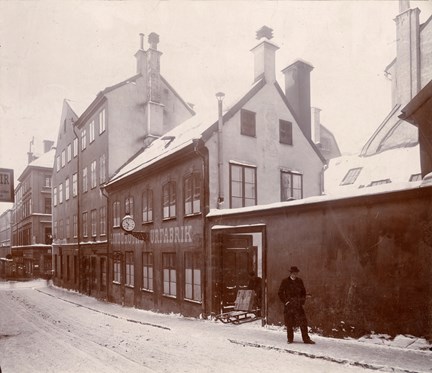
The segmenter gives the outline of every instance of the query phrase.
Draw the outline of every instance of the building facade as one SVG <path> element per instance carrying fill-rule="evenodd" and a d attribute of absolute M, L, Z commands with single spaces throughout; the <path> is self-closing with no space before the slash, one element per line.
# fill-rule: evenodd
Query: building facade
<path fill-rule="evenodd" d="M 212 250 L 205 218 L 211 209 L 235 209 L 298 199 L 322 194 L 322 176 L 325 160 L 313 142 L 310 118 L 299 123 L 302 113 L 310 112 L 310 65 L 300 60 L 284 69 L 286 80 L 285 93 L 277 83 L 275 69 L 275 53 L 278 47 L 271 42 L 271 29 L 264 27 L 257 34 L 260 43 L 252 50 L 255 60 L 253 85 L 241 99 L 233 103 L 227 111 L 223 111 L 223 93 L 218 93 L 214 102 L 219 114 L 197 115 L 154 141 L 116 174 L 105 187 L 110 203 L 110 251 L 113 255 L 110 265 L 112 269 L 110 280 L 112 301 L 165 312 L 178 312 L 190 316 L 209 315 L 233 308 L 237 290 L 247 286 L 249 271 L 255 271 L 261 278 L 266 276 L 263 264 L 264 252 L 256 237 L 245 234 L 227 237 L 219 251 Z M 302 99 L 294 110 L 287 97 L 290 89 L 302 92 Z M 127 231 L 131 213 L 133 220 L 131 233 Z"/>
<path fill-rule="evenodd" d="M 53 283 L 68 288 L 75 289 L 105 300 L 108 296 L 108 244 L 107 225 L 110 220 L 106 196 L 100 188 L 135 154 L 150 143 L 154 138 L 160 136 L 194 114 L 192 110 L 169 84 L 160 73 L 160 57 L 162 53 L 156 48 L 160 38 L 153 32 L 149 36 L 149 48 L 144 51 L 144 35 L 141 35 L 141 45 L 135 56 L 137 60 L 137 73 L 128 79 L 101 91 L 90 105 L 81 113 L 74 112 L 68 102 L 65 102 L 59 130 L 55 167 L 53 171 L 53 225 L 55 232 L 53 248 L 55 277 Z"/>
<path fill-rule="evenodd" d="M 50 275 L 52 268 L 52 233 L 51 220 L 52 216 L 51 197 L 51 184 L 52 166 L 55 152 L 52 141 L 44 141 L 44 154 L 38 157 L 34 156 L 33 152 L 29 151 L 29 163 L 18 179 L 18 184 L 15 190 L 15 202 L 12 210 L 11 225 L 11 253 L 15 266 L 14 277 L 21 278 L 37 277 Z"/>

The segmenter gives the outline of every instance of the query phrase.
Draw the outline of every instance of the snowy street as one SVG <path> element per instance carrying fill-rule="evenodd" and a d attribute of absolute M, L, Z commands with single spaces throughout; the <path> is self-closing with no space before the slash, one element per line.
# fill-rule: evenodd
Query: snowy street
<path fill-rule="evenodd" d="M 287 345 L 285 333 L 281 327 L 261 327 L 260 322 L 234 326 L 208 320 L 197 320 L 174 315 L 164 315 L 102 302 L 86 296 L 54 287 L 47 287 L 45 280 L 24 283 L 0 283 L 0 364 L 2 373 L 19 372 L 220 372 L 245 372 L 249 371 L 266 372 L 355 372 L 373 370 L 405 372 L 432 372 L 432 352 L 423 345 L 423 349 L 407 348 L 333 339 L 312 335 L 317 345 L 306 345 L 300 342 L 300 336 L 296 332 L 294 345 Z"/>

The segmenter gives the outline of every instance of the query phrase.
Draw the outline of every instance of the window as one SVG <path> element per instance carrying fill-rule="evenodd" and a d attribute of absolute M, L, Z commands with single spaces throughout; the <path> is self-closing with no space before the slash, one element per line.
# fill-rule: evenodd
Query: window
<path fill-rule="evenodd" d="M 91 164 L 91 176 L 90 174 L 91 182 L 91 188 L 95 188 L 97 184 L 96 167 L 96 160 L 94 160 Z"/>
<path fill-rule="evenodd" d="M 367 186 L 375 186 L 384 184 L 391 183 L 391 180 L 389 179 L 383 179 L 381 180 L 373 181 Z"/>
<path fill-rule="evenodd" d="M 65 199 L 68 200 L 69 200 L 70 196 L 69 178 L 66 178 L 65 181 Z"/>
<path fill-rule="evenodd" d="M 95 139 L 95 124 L 94 120 L 92 120 L 89 125 L 89 140 L 91 144 Z"/>
<path fill-rule="evenodd" d="M 50 214 L 52 213 L 51 200 L 52 202 L 51 198 L 45 198 L 45 214 Z"/>
<path fill-rule="evenodd" d="M 77 157 L 78 151 L 78 138 L 75 138 L 73 141 L 73 156 L 74 158 Z"/>
<path fill-rule="evenodd" d="M 202 301 L 201 290 L 201 277 L 200 260 L 199 254 L 188 252 L 190 253 L 185 253 L 185 298 L 191 300 L 198 301 Z"/>
<path fill-rule="evenodd" d="M 57 156 L 56 159 L 56 168 L 57 172 L 60 170 L 61 166 L 60 156 Z"/>
<path fill-rule="evenodd" d="M 53 202 L 54 206 L 57 206 L 57 190 L 56 186 L 53 190 Z"/>
<path fill-rule="evenodd" d="M 279 120 L 279 142 L 283 144 L 291 145 L 293 144 L 292 131 L 292 123 L 288 121 L 283 120 Z"/>
<path fill-rule="evenodd" d="M 65 166 L 66 162 L 66 154 L 64 149 L 61 154 L 61 167 L 63 168 Z"/>
<path fill-rule="evenodd" d="M 147 190 L 143 192 L 142 199 L 142 221 L 145 222 L 151 222 L 153 219 L 153 193 L 151 189 L 147 189 Z"/>
<path fill-rule="evenodd" d="M 78 191 L 77 178 L 77 173 L 74 173 L 72 179 L 73 179 L 72 182 L 72 193 L 74 197 L 77 196 Z"/>
<path fill-rule="evenodd" d="M 91 209 L 91 233 L 92 237 L 96 237 L 97 233 L 97 210 L 93 209 L 92 211 Z"/>
<path fill-rule="evenodd" d="M 58 222 L 56 221 L 54 221 L 53 234 L 54 238 L 58 238 Z"/>
<path fill-rule="evenodd" d="M 72 153 L 71 144 L 68 144 L 67 147 L 67 162 L 70 162 L 72 158 Z"/>
<path fill-rule="evenodd" d="M 257 198 L 256 191 L 257 187 L 256 182 L 256 168 L 248 166 L 234 164 L 230 164 L 230 207 L 235 208 L 248 206 L 252 206 L 257 204 Z"/>
<path fill-rule="evenodd" d="M 360 168 L 356 168 L 350 169 L 346 175 L 345 176 L 340 185 L 346 185 L 353 184 L 356 180 L 362 169 L 361 166 Z"/>
<path fill-rule="evenodd" d="M 106 290 L 107 282 L 107 261 L 105 257 L 101 257 L 100 260 L 100 277 L 101 291 L 102 291 Z"/>
<path fill-rule="evenodd" d="M 134 213 L 134 201 L 133 197 L 129 197 L 125 199 L 125 214 L 127 214 L 131 216 L 133 219 Z"/>
<path fill-rule="evenodd" d="M 201 212 L 201 175 L 198 173 L 193 173 L 193 174 L 185 178 L 184 183 L 184 209 L 186 215 L 193 214 Z"/>
<path fill-rule="evenodd" d="M 102 154 L 100 157 L 99 170 L 100 184 L 104 183 L 106 180 L 106 169 L 105 158 L 105 154 Z"/>
<path fill-rule="evenodd" d="M 303 186 L 303 178 L 302 180 L 303 175 L 299 173 L 290 172 L 286 171 L 281 171 L 281 201 L 288 201 L 294 199 L 300 199 L 304 197 L 302 192 Z"/>
<path fill-rule="evenodd" d="M 412 174 L 409 179 L 410 183 L 412 181 L 418 181 L 422 180 L 422 176 L 421 173 L 417 173 L 419 174 Z"/>
<path fill-rule="evenodd" d="M 82 231 L 83 237 L 88 237 L 88 214 L 87 212 L 83 212 L 82 217 Z"/>
<path fill-rule="evenodd" d="M 87 171 L 87 167 L 84 167 L 82 171 L 82 188 L 83 192 L 87 192 L 88 190 L 88 186 Z"/>
<path fill-rule="evenodd" d="M 59 204 L 63 203 L 63 184 L 60 184 L 59 187 L 58 191 L 59 195 L 58 194 L 59 200 Z"/>
<path fill-rule="evenodd" d="M 113 281 L 116 283 L 121 283 L 121 254 L 120 252 L 116 252 L 114 253 L 113 268 Z"/>
<path fill-rule="evenodd" d="M 106 207 L 104 206 L 100 208 L 100 235 L 106 235 Z"/>
<path fill-rule="evenodd" d="M 77 238 L 78 234 L 78 224 L 77 215 L 73 215 L 73 237 L 76 238 Z"/>
<path fill-rule="evenodd" d="M 145 290 L 152 291 L 154 290 L 153 281 L 153 253 L 148 252 L 142 254 L 143 272 L 143 289 Z"/>
<path fill-rule="evenodd" d="M 163 185 L 162 190 L 163 201 L 162 206 L 163 204 L 163 219 L 175 217 L 176 215 L 176 183 L 172 181 Z"/>
<path fill-rule="evenodd" d="M 106 129 L 106 122 L 105 113 L 105 109 L 103 109 L 99 114 L 99 134 L 102 134 Z"/>
<path fill-rule="evenodd" d="M 134 253 L 132 252 L 126 252 L 125 255 L 126 271 L 125 275 L 126 275 L 125 281 L 125 285 L 132 287 L 134 286 Z"/>
<path fill-rule="evenodd" d="M 120 226 L 120 203 L 119 201 L 115 201 L 113 204 L 113 226 L 116 227 Z"/>
<path fill-rule="evenodd" d="M 241 120 L 241 134 L 244 135 L 254 137 L 256 136 L 256 113 L 254 112 L 243 109 L 241 109 L 241 114 L 240 112 Z"/>
<path fill-rule="evenodd" d="M 53 186 L 52 185 L 51 181 L 52 182 L 51 176 L 47 175 L 44 178 L 44 186 L 49 188 L 49 187 Z"/>
<path fill-rule="evenodd" d="M 68 216 L 66 219 L 66 238 L 69 239 L 70 237 L 70 219 Z"/>
<path fill-rule="evenodd" d="M 86 147 L 87 143 L 87 133 L 85 128 L 84 128 L 81 133 L 81 148 L 82 152 Z"/>
<path fill-rule="evenodd" d="M 170 296 L 176 296 L 176 268 L 175 270 L 176 254 L 174 253 L 162 253 L 163 271 L 163 294 Z"/>

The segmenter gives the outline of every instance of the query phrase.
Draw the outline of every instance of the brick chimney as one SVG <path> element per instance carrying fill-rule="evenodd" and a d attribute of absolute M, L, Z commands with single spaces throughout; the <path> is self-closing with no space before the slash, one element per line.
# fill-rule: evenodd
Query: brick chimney
<path fill-rule="evenodd" d="M 141 33 L 139 34 L 140 38 L 140 49 L 136 52 L 135 56 L 137 61 L 137 73 L 139 73 L 143 75 L 146 73 L 147 69 L 147 60 L 146 53 L 144 49 L 144 35 L 145 34 Z"/>
<path fill-rule="evenodd" d="M 149 139 L 154 139 L 156 137 L 162 136 L 164 132 L 163 124 L 164 116 L 164 106 L 161 102 L 161 91 L 160 58 L 162 54 L 157 48 L 157 44 L 159 43 L 159 35 L 153 32 L 148 36 L 149 48 L 146 53 L 147 61 L 147 70 L 145 75 L 147 88 L 147 103 L 146 107 L 147 129 L 147 135 Z"/>
<path fill-rule="evenodd" d="M 419 92 L 421 87 L 420 76 L 420 26 L 419 17 L 420 11 L 418 8 L 412 9 L 409 8 L 409 1 L 399 1 L 400 9 L 401 13 L 395 18 L 396 28 L 397 49 L 396 58 L 396 99 L 398 104 L 406 104 Z"/>
<path fill-rule="evenodd" d="M 285 77 L 285 94 L 288 101 L 291 105 L 299 122 L 298 124 L 306 137 L 311 139 L 311 93 L 310 74 L 313 69 L 313 66 L 305 61 L 297 60 L 282 71 Z"/>
<path fill-rule="evenodd" d="M 273 30 L 266 26 L 264 26 L 256 32 L 256 38 L 259 40 L 263 38 L 265 39 L 250 51 L 254 53 L 254 83 L 264 77 L 267 83 L 271 84 L 276 81 L 275 68 L 275 52 L 280 48 L 268 40 L 273 39 Z"/>

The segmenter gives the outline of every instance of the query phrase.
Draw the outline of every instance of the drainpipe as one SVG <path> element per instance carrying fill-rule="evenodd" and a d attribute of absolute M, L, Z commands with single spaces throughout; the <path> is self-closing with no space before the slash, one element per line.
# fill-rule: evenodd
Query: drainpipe
<path fill-rule="evenodd" d="M 106 190 L 104 185 L 103 184 L 100 188 L 102 194 L 106 199 L 107 203 L 106 204 L 106 226 L 107 248 L 107 261 L 106 266 L 107 264 L 106 273 L 106 277 L 107 285 L 106 283 L 107 297 L 107 301 L 110 302 L 110 288 L 109 284 L 112 283 L 109 281 L 110 277 L 109 270 L 111 266 L 110 265 L 110 246 L 111 244 L 110 233 L 108 229 L 110 220 L 109 213 L 110 209 L 109 200 L 109 196 Z"/>
<path fill-rule="evenodd" d="M 77 140 L 78 147 L 77 152 L 77 238 L 78 260 L 78 269 L 79 274 L 78 281 L 78 291 L 82 293 L 82 275 L 83 277 L 82 268 L 82 256 L 80 244 L 80 220 L 81 222 L 80 215 L 80 155 L 79 136 L 76 131 L 77 129 L 75 124 L 72 119 L 72 125 L 73 131 Z"/>
<path fill-rule="evenodd" d="M 203 318 L 207 318 L 207 293 L 208 295 L 207 286 L 207 269 L 209 265 L 206 247 L 207 243 L 207 224 L 206 217 L 209 211 L 209 185 L 208 181 L 209 179 L 209 175 L 208 154 L 203 154 L 200 149 L 200 145 L 204 143 L 199 139 L 193 139 L 194 151 L 203 161 L 202 164 L 202 169 L 203 175 L 202 180 L 203 200 L 204 204 L 203 209 L 203 226 L 202 231 L 203 241 L 203 277 L 202 275 L 203 281 L 202 308 L 202 312 Z"/>
<path fill-rule="evenodd" d="M 222 135 L 223 121 L 223 117 L 222 104 L 225 94 L 219 91 L 216 95 L 218 102 L 218 193 L 217 208 L 221 209 L 224 201 L 224 197 L 223 186 L 224 186 L 223 179 L 223 139 Z"/>

